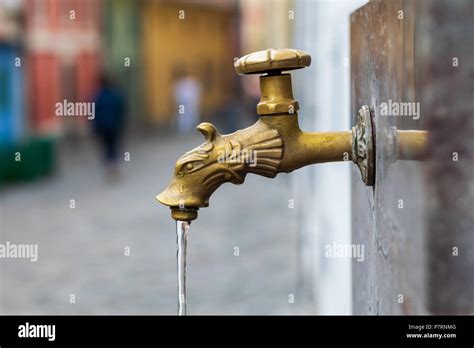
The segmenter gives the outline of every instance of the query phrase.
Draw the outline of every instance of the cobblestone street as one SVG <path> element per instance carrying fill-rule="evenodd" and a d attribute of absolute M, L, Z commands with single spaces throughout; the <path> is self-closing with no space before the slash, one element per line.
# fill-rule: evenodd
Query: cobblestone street
<path fill-rule="evenodd" d="M 26 259 L 0 259 L 0 314 L 176 314 L 176 296 L 175 226 L 168 209 L 156 202 L 154 198 L 167 184 L 178 156 L 200 143 L 203 137 L 182 138 L 171 135 L 154 135 L 130 140 L 124 150 L 131 153 L 131 162 L 124 162 L 121 180 L 116 184 L 105 183 L 93 144 L 62 144 L 58 174 L 48 180 L 6 187 L 0 197 L 0 242 L 39 244 L 39 258 L 36 263 Z M 272 180 L 250 175 L 242 186 L 225 184 L 212 197 L 209 208 L 200 210 L 199 218 L 191 226 L 188 244 L 188 314 L 310 314 L 312 305 L 297 295 L 297 243 L 295 210 L 287 208 L 291 193 L 288 176 L 281 175 Z M 70 208 L 70 200 L 75 200 L 75 209 Z M 126 247 L 130 247 L 130 256 L 125 255 Z M 75 296 L 75 303 L 70 303 L 71 294 Z"/>

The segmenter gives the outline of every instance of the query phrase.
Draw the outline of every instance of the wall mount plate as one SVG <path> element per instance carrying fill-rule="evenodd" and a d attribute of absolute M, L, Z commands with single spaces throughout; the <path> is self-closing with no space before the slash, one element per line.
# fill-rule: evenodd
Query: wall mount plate
<path fill-rule="evenodd" d="M 361 173 L 363 182 L 368 186 L 374 186 L 375 182 L 375 138 L 374 136 L 372 120 L 370 108 L 365 104 L 358 112 L 357 121 L 356 125 L 352 129 L 353 136 L 352 139 L 352 157 L 353 161 L 358 167 Z"/>

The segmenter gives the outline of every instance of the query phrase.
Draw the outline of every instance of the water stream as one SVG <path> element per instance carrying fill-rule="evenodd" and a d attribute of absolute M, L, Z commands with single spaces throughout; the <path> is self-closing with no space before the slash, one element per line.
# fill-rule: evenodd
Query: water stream
<path fill-rule="evenodd" d="M 185 221 L 176 221 L 177 243 L 177 264 L 178 286 L 178 315 L 182 316 L 186 314 L 186 266 L 187 244 L 187 240 L 190 223 Z"/>

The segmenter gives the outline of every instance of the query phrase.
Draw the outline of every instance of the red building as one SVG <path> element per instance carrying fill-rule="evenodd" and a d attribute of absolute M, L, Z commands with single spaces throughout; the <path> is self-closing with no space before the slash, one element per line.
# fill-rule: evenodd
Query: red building
<path fill-rule="evenodd" d="M 29 117 L 33 132 L 41 134 L 60 134 L 68 127 L 75 128 L 79 125 L 85 126 L 85 118 L 66 119 L 55 115 L 55 104 L 65 99 L 73 102 L 91 100 L 96 85 L 100 62 L 100 7 L 101 1 L 95 0 L 25 0 L 24 4 L 25 22 L 25 49 L 28 72 L 27 76 Z"/>

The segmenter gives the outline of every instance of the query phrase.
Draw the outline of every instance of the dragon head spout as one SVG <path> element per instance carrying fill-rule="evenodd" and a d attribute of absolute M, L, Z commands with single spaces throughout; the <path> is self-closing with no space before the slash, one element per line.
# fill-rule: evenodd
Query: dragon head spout
<path fill-rule="evenodd" d="M 205 142 L 201 145 L 180 157 L 176 163 L 173 177 L 167 188 L 156 197 L 159 202 L 170 207 L 173 211 L 173 218 L 187 216 L 197 217 L 197 209 L 208 206 L 210 196 L 221 184 L 228 182 L 239 184 L 244 182 L 246 174 L 251 172 L 268 177 L 275 177 L 283 154 L 283 142 L 277 130 L 268 128 L 264 125 L 258 123 L 254 126 L 226 135 L 220 135 L 212 123 L 202 123 L 196 128 L 205 136 Z M 183 212 L 193 212 L 187 215 Z"/>

